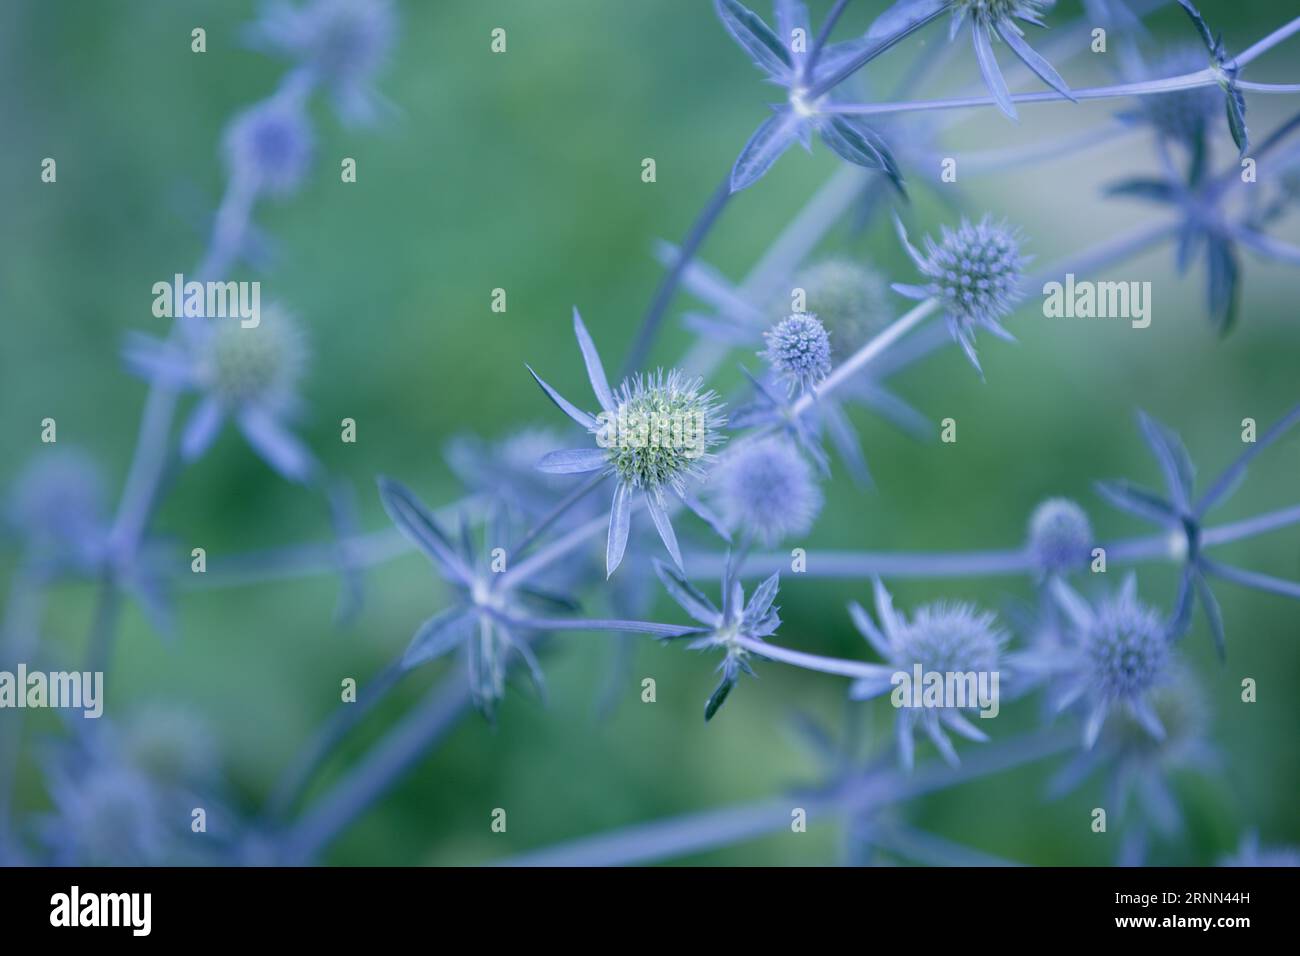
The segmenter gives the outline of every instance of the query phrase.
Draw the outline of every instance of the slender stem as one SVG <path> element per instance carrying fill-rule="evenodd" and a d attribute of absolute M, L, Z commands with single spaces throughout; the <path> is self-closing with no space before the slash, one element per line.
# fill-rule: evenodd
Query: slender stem
<path fill-rule="evenodd" d="M 1300 17 L 1296 17 L 1254 44 L 1234 59 L 1238 66 L 1245 66 L 1268 50 L 1300 31 Z"/>
<path fill-rule="evenodd" d="M 939 8 L 931 15 L 911 23 L 908 27 L 868 48 L 860 55 L 844 65 L 840 70 L 816 84 L 809 92 L 807 98 L 811 101 L 828 92 L 855 73 L 864 66 L 948 10 L 945 6 Z"/>
<path fill-rule="evenodd" d="M 356 702 L 337 708 L 317 731 L 309 745 L 301 751 L 283 772 L 268 801 L 265 812 L 267 817 L 273 819 L 283 818 L 300 798 L 318 769 L 328 756 L 354 728 L 384 700 L 408 671 L 399 660 L 385 667 L 359 694 Z"/>
<path fill-rule="evenodd" d="M 605 517 L 597 517 L 581 525 L 509 569 L 500 576 L 498 587 L 503 590 L 513 587 L 550 566 L 584 544 L 607 527 L 609 518 Z M 639 500 L 632 505 L 634 510 L 642 504 Z"/>
<path fill-rule="evenodd" d="M 468 683 L 463 673 L 458 671 L 434 688 L 420 705 L 407 714 L 346 776 L 312 806 L 283 834 L 280 846 L 281 862 L 288 865 L 300 865 L 310 861 L 381 796 L 425 755 L 429 748 L 454 727 L 470 700 Z"/>
<path fill-rule="evenodd" d="M 809 823 L 837 822 L 849 815 L 881 807 L 1051 757 L 1077 745 L 1077 732 L 1072 728 L 1067 732 L 1057 729 L 999 741 L 974 749 L 958 768 L 937 763 L 920 768 L 911 775 L 896 769 L 877 770 L 846 778 L 837 788 L 816 792 L 803 792 L 640 824 L 507 858 L 499 865 L 552 867 L 638 865 L 674 859 L 726 847 L 790 827 L 792 808 L 805 809 Z"/>
<path fill-rule="evenodd" d="M 1096 100 L 1147 95 L 1155 95 L 1217 85 L 1218 79 L 1214 71 L 1205 69 L 1195 72 L 1162 79 L 1073 90 L 1072 94 L 1075 100 Z M 835 115 L 869 115 L 955 109 L 998 105 L 998 101 L 989 95 L 946 99 L 888 103 L 850 104 L 831 104 L 822 108 L 823 113 Z M 1010 95 L 1010 99 L 1017 103 L 1040 103 L 1067 100 L 1066 95 L 1054 90 Z M 1255 89 L 1260 92 L 1289 92 L 1285 88 L 1269 87 L 1259 84 Z"/>
<path fill-rule="evenodd" d="M 1242 90 L 1267 94 L 1287 94 L 1300 92 L 1300 84 L 1268 84 L 1240 80 L 1235 83 L 1237 88 Z"/>
<path fill-rule="evenodd" d="M 717 188 L 679 249 L 675 263 L 661 281 L 639 329 L 623 368 L 625 376 L 639 370 L 647 358 L 668 306 L 676 292 L 684 271 L 721 215 L 732 195 L 729 173 Z"/>
<path fill-rule="evenodd" d="M 1176 220 L 1149 225 L 1144 225 L 1099 244 L 1081 253 L 1058 261 L 1027 277 L 1022 284 L 1022 291 L 1028 295 L 1039 294 L 1045 283 L 1062 279 L 1067 274 L 1082 275 L 1092 273 L 1113 263 L 1122 261 L 1175 234 L 1180 226 Z"/>
<path fill-rule="evenodd" d="M 1261 535 L 1295 525 L 1300 523 L 1300 505 L 1296 505 L 1216 527 L 1206 529 L 1202 532 L 1201 541 L 1204 546 L 1220 545 Z"/>
<path fill-rule="evenodd" d="M 771 644 L 743 636 L 738 636 L 735 642 L 753 653 L 767 659 L 818 672 L 857 679 L 871 679 L 880 677 L 888 668 L 881 665 L 810 654 Z"/>
<path fill-rule="evenodd" d="M 609 476 L 603 471 L 597 473 L 574 489 L 530 529 L 512 549 L 512 558 L 522 555 L 534 541 L 560 518 L 598 486 Z"/>
<path fill-rule="evenodd" d="M 812 406 L 816 399 L 827 395 L 850 378 L 902 336 L 938 309 L 940 304 L 937 300 L 930 299 L 920 303 L 865 344 L 830 373 L 817 387 L 816 392 L 806 392 L 791 405 L 790 413 L 795 416 L 802 415 Z"/>
<path fill-rule="evenodd" d="M 816 38 L 805 67 L 805 76 L 812 77 L 815 73 L 815 69 L 821 53 L 832 31 L 848 4 L 849 0 L 836 0 L 835 4 L 827 16 Z"/>

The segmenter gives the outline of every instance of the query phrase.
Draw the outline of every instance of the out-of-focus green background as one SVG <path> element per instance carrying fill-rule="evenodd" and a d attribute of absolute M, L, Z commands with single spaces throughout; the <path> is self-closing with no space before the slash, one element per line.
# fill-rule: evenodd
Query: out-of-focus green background
<path fill-rule="evenodd" d="M 387 526 L 372 484 L 376 473 L 397 476 L 434 504 L 460 493 L 440 450 L 454 432 L 501 437 L 524 425 L 562 423 L 523 369 L 527 361 L 573 397 L 587 392 L 568 317 L 576 302 L 611 366 L 628 345 L 661 271 L 650 252 L 657 237 L 678 241 L 776 95 L 727 37 L 706 1 L 405 2 L 400 43 L 379 85 L 399 114 L 379 131 L 347 130 L 318 105 L 319 162 L 303 193 L 256 215 L 279 255 L 262 289 L 303 316 L 312 341 L 305 437 L 328 466 L 357 484 L 364 527 Z M 57 418 L 60 442 L 91 449 L 117 487 L 129 461 L 145 387 L 122 371 L 116 354 L 127 330 L 162 331 L 150 312 L 152 283 L 196 264 L 223 176 L 217 143 L 228 116 L 273 90 L 284 65 L 239 45 L 253 2 L 47 2 L 7 2 L 0 14 L 0 180 L 6 187 L 0 242 L 0 480 L 40 451 L 39 420 Z M 1158 476 L 1132 422 L 1139 406 L 1179 430 L 1206 476 L 1239 454 L 1242 417 L 1269 423 L 1300 398 L 1294 272 L 1247 256 L 1240 328 L 1220 342 L 1204 317 L 1202 271 L 1175 278 L 1166 246 L 1107 275 L 1155 282 L 1154 324 L 1139 332 L 1120 322 L 1041 319 L 1031 304 L 1011 324 L 1021 344 L 981 341 L 987 385 L 949 348 L 899 377 L 899 391 L 933 418 L 958 418 L 957 444 L 919 444 L 866 414 L 856 419 L 880 489 L 862 494 L 838 473 L 810 546 L 921 550 L 1015 546 L 1038 499 L 1061 493 L 1084 502 L 1103 538 L 1146 530 L 1100 504 L 1090 481 L 1123 474 L 1153 484 Z M 328 852 L 335 864 L 480 862 L 632 822 L 757 798 L 813 777 L 817 765 L 787 729 L 796 709 L 840 726 L 845 681 L 764 664 L 707 727 L 700 711 L 714 680 L 712 659 L 644 641 L 614 717 L 594 715 L 613 652 L 612 639 L 588 633 L 555 640 L 545 659 L 551 704 L 512 691 L 493 726 L 473 715 Z M 110 717 L 150 699 L 186 703 L 213 723 L 236 802 L 254 811 L 280 770 L 337 703 L 341 678 L 373 676 L 445 599 L 425 560 L 413 553 L 369 573 L 365 611 L 343 631 L 330 625 L 337 583 L 326 577 L 180 595 L 181 641 L 168 647 L 129 608 L 109 689 Z M 1210 863 L 1256 826 L 1265 842 L 1297 842 L 1300 634 L 1295 603 L 1225 585 L 1217 587 L 1228 629 L 1228 664 L 1217 663 L 1202 619 L 1182 646 L 1206 687 L 1225 770 L 1213 779 L 1178 779 L 1188 836 L 1156 850 L 1166 863 Z M 1157 167 L 1148 139 L 1138 137 L 1079 156 L 961 181 L 968 212 L 992 211 L 1022 224 L 1039 265 L 1133 227 L 1150 207 L 1098 197 L 1101 183 Z M 1048 766 L 1033 766 L 924 799 L 910 809 L 917 825 L 991 853 L 1035 864 L 1110 863 L 1119 836 L 1090 833 L 1088 812 L 1102 800 L 1099 778 L 1060 802 L 1042 797 Z M 159 529 L 214 556 L 326 536 L 321 503 L 281 480 L 229 432 L 199 466 L 184 474 L 159 517 Z M 795 150 L 728 209 L 704 257 L 738 277 L 836 166 L 820 145 L 811 157 Z M 823 654 L 866 655 L 842 608 L 868 585 L 789 578 L 782 590 L 782 643 Z M 974 111 L 947 138 L 953 155 L 1070 135 L 1118 110 L 1116 103 L 1024 107 L 1019 127 L 989 109 Z M 1237 518 L 1300 500 L 1300 439 L 1269 450 L 1219 517 Z M 814 826 L 688 860 L 739 865 L 834 862 L 837 830 Z M 1285 20 L 1287 4 L 1205 2 L 1206 16 L 1238 50 Z M 438 678 L 446 663 L 415 673 L 323 774 L 332 781 Z M 1027 583 L 964 580 L 895 584 L 900 606 L 951 596 L 998 608 Z M 1300 578 L 1300 542 L 1293 530 L 1224 549 L 1224 558 L 1282 577 Z M 80 654 L 90 612 L 90 589 L 69 586 L 55 594 L 46 637 L 70 657 Z M 881 223 L 860 237 L 838 228 L 825 246 L 872 262 L 902 282 L 913 274 Z M 872 88 L 887 89 L 923 45 L 945 42 L 936 25 L 871 66 Z M 1087 51 L 1057 66 L 1074 85 L 1108 81 L 1108 61 Z M 1295 98 L 1250 99 L 1257 138 L 1296 108 Z M 1179 10 L 1151 17 L 1155 47 L 1196 38 Z M 966 49 L 927 95 L 961 88 L 977 75 Z M 1141 571 L 1144 594 L 1168 606 L 1175 573 L 1159 567 Z M 689 341 L 673 314 L 654 356 L 670 363 Z M 18 780 L 22 806 L 39 809 L 45 799 L 29 758 Z M 1038 708 L 1019 704 L 997 721 L 996 737 L 1032 724 Z M 1286 79 L 1287 47 L 1252 67 L 1252 79 Z M 843 36 L 862 29 L 883 3 L 860 0 L 844 18 Z M 920 188 L 913 221 L 928 229 L 947 214 Z M 882 701 L 867 719 L 882 738 L 892 715 Z M 337 421 L 356 418 L 359 443 L 339 443 Z M 342 156 L 357 158 L 358 183 L 338 182 Z M 58 158 L 58 185 L 39 182 L 44 156 Z M 489 31 L 508 30 L 508 54 L 489 53 Z M 1244 676 L 1259 681 L 1259 703 L 1238 701 Z M 639 702 L 642 676 L 657 679 L 658 703 Z M 508 833 L 489 832 L 492 808 L 508 809 Z M 192 27 L 207 28 L 208 53 L 190 53 Z M 494 287 L 508 289 L 508 313 L 488 310 Z M 659 181 L 641 182 L 641 159 L 655 157 Z M 1233 162 L 1225 130 L 1218 130 L 1218 163 Z M 1078 8 L 1063 2 L 1050 21 L 1064 23 Z M 737 381 L 732 361 L 716 386 Z"/>

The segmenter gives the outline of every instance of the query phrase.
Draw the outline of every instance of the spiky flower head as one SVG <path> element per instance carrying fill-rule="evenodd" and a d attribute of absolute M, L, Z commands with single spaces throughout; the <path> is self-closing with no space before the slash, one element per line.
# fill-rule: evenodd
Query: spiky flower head
<path fill-rule="evenodd" d="M 689 480 L 702 477 L 704 465 L 714 457 L 708 451 L 720 442 L 720 431 L 725 422 L 716 393 L 703 388 L 702 379 L 688 377 L 678 369 L 625 379 L 613 395 L 615 406 L 613 414 L 603 415 L 594 431 L 606 454 L 611 471 L 634 488 L 657 488 L 669 486 L 680 492 Z"/>
<path fill-rule="evenodd" d="M 1168 628 L 1158 612 L 1138 600 L 1135 576 L 1130 573 L 1117 593 L 1106 594 L 1091 606 L 1059 578 L 1052 580 L 1053 594 L 1067 618 L 1073 649 L 1072 664 L 1056 709 L 1062 709 L 1082 698 L 1089 708 L 1084 730 L 1085 747 L 1093 747 L 1109 712 L 1127 711 L 1153 738 L 1164 738 L 1165 730 L 1151 703 L 1150 694 L 1169 679 L 1171 659 Z"/>
<path fill-rule="evenodd" d="M 228 126 L 223 141 L 226 159 L 232 179 L 258 191 L 278 196 L 288 195 L 298 188 L 308 171 L 312 160 L 314 139 L 310 123 L 298 94 L 291 92 L 277 95 L 238 114 Z"/>
<path fill-rule="evenodd" d="M 985 685 L 996 696 L 995 678 L 1008 637 L 993 615 L 965 602 L 937 602 L 917 608 L 910 620 L 895 610 L 892 598 L 879 578 L 875 583 L 876 622 L 856 602 L 850 605 L 852 620 L 867 641 L 888 663 L 880 668 L 878 675 L 857 680 L 849 693 L 856 699 L 867 699 L 887 694 L 899 686 L 894 676 L 901 672 L 911 679 L 918 666 L 924 674 L 965 674 L 984 675 Z M 958 763 L 958 757 L 944 728 L 950 729 L 971 740 L 984 741 L 988 737 L 965 718 L 960 707 L 946 706 L 899 707 L 895 729 L 900 760 L 909 770 L 913 763 L 913 730 L 922 727 L 948 763 Z M 968 701 L 968 709 L 979 706 L 978 701 Z"/>
<path fill-rule="evenodd" d="M 930 294 L 943 302 L 947 310 L 969 325 L 998 321 L 1011 313 L 1020 297 L 1019 289 L 1023 271 L 1018 232 L 1004 222 L 995 222 L 985 215 L 977 224 L 963 218 L 957 228 L 942 227 L 940 241 L 936 243 L 930 236 L 925 238 L 926 261 L 923 270 L 931 279 Z"/>
<path fill-rule="evenodd" d="M 831 346 L 826 328 L 815 314 L 807 313 L 794 313 L 783 319 L 765 332 L 763 337 L 767 347 L 760 355 L 767 361 L 777 375 L 786 381 L 792 393 L 815 387 L 831 370 Z"/>
<path fill-rule="evenodd" d="M 802 311 L 815 315 L 826 330 L 830 340 L 832 357 L 844 357 L 857 349 L 886 325 L 891 318 L 887 283 L 879 273 L 848 258 L 837 257 L 822 261 L 799 272 L 794 279 L 792 288 L 803 291 Z M 783 296 L 778 304 L 777 321 L 789 313 L 792 298 Z"/>
<path fill-rule="evenodd" d="M 1030 521 L 1028 547 L 1038 573 L 1043 576 L 1068 573 L 1079 569 L 1087 560 L 1093 541 L 1092 531 L 1087 515 L 1076 502 L 1064 498 L 1053 498 L 1043 501 L 1035 510 Z"/>
<path fill-rule="evenodd" d="M 286 310 L 274 306 L 262 309 L 259 324 L 246 327 L 236 320 L 215 320 L 210 323 L 209 334 L 201 338 L 198 372 L 200 383 L 227 408 L 252 403 L 280 406 L 289 402 L 294 394 L 305 364 L 306 350 L 301 330 L 296 320 Z"/>
<path fill-rule="evenodd" d="M 1141 116 L 1162 136 L 1192 147 L 1222 112 L 1222 94 L 1215 86 L 1206 86 L 1139 98 Z M 1203 49 L 1191 45 L 1174 49 L 1165 54 L 1158 63 L 1145 71 L 1149 80 L 1195 72 L 1206 68 L 1207 58 Z"/>
<path fill-rule="evenodd" d="M 723 519 L 732 530 L 753 534 L 766 545 L 773 545 L 792 535 L 803 535 L 809 531 L 822 505 L 822 495 L 809 464 L 788 439 L 769 437 L 735 445 L 711 478 Z"/>

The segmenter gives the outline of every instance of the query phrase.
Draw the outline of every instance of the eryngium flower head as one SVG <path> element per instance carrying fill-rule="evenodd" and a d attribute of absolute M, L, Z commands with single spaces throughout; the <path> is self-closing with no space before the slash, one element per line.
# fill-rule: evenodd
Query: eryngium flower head
<path fill-rule="evenodd" d="M 613 414 L 605 417 L 596 432 L 606 453 L 610 470 L 625 482 L 636 488 L 670 486 L 679 492 L 684 490 L 687 480 L 701 477 L 701 464 L 713 459 L 708 450 L 716 445 L 722 422 L 716 393 L 703 388 L 702 378 L 689 378 L 678 369 L 625 379 L 613 394 L 615 405 Z"/>
<path fill-rule="evenodd" d="M 792 393 L 815 387 L 831 370 L 831 347 L 827 330 L 815 314 L 795 313 L 783 319 L 763 334 L 767 348 L 760 354 L 770 365 L 775 373 L 786 381 Z"/>
<path fill-rule="evenodd" d="M 376 98 L 368 87 L 386 60 L 396 39 L 397 20 L 392 0 L 313 0 L 298 8 L 278 0 L 266 5 L 262 16 L 249 33 L 255 45 L 295 59 L 310 71 L 313 77 L 328 89 L 341 116 L 347 121 L 364 122 L 372 120 L 377 109 Z"/>
<path fill-rule="evenodd" d="M 1028 548 L 1036 569 L 1041 576 L 1063 574 L 1078 570 L 1087 560 L 1093 541 L 1092 531 L 1087 515 L 1079 505 L 1069 499 L 1054 498 L 1043 501 L 1035 510 L 1030 520 Z"/>
<path fill-rule="evenodd" d="M 7 510 L 9 523 L 23 538 L 26 544 L 42 557 L 68 560 L 78 566 L 93 559 L 106 529 L 105 506 L 105 487 L 98 463 L 83 450 L 59 444 L 42 449 L 21 471 L 12 489 Z"/>
<path fill-rule="evenodd" d="M 939 242 L 926 235 L 923 254 L 910 244 L 901 222 L 896 220 L 901 242 L 917 267 L 930 281 L 922 286 L 894 285 L 895 290 L 914 299 L 935 299 L 941 303 L 947 315 L 950 330 L 976 369 L 980 368 L 973 345 L 975 327 L 982 327 L 1007 340 L 1014 340 L 999 322 L 1012 313 L 1021 297 L 1021 284 L 1026 258 L 1021 255 L 1021 238 L 1019 231 L 1005 222 L 993 222 L 987 214 L 977 224 L 963 218 L 957 228 L 942 227 Z"/>
<path fill-rule="evenodd" d="M 734 445 L 711 479 L 723 519 L 733 532 L 752 533 L 765 544 L 773 545 L 792 535 L 803 535 L 809 531 L 822 505 L 822 496 L 810 465 L 789 440 L 777 437 L 768 437 Z"/>
<path fill-rule="evenodd" d="M 297 385 L 305 360 L 305 347 L 297 322 L 287 312 L 275 306 L 261 308 L 259 323 L 246 327 L 235 318 L 183 318 L 184 345 L 133 335 L 123 353 L 128 367 L 141 376 L 173 388 L 193 390 L 202 396 L 182 431 L 180 451 L 184 461 L 196 461 L 211 446 L 225 420 L 232 419 L 258 454 L 287 479 L 305 482 L 316 469 L 315 459 L 284 424 L 298 409 Z"/>
<path fill-rule="evenodd" d="M 1135 575 L 1129 574 L 1118 593 L 1107 595 L 1091 606 L 1059 578 L 1052 580 L 1053 593 L 1067 618 L 1073 650 L 1070 667 L 1055 707 L 1060 710 L 1082 700 L 1087 708 L 1083 737 L 1085 748 L 1092 748 L 1109 713 L 1123 711 L 1135 719 L 1153 738 L 1162 739 L 1166 732 L 1149 699 L 1153 691 L 1167 680 L 1171 658 L 1168 629 L 1157 611 L 1138 600 Z"/>
<path fill-rule="evenodd" d="M 313 135 L 311 126 L 298 93 L 291 91 L 281 93 L 240 113 L 230 122 L 223 139 L 226 161 L 232 180 L 258 192 L 279 196 L 289 195 L 299 187 L 311 164 L 313 153 Z"/>
<path fill-rule="evenodd" d="M 708 450 L 719 441 L 719 432 L 725 423 L 714 392 L 702 390 L 702 382 L 673 371 L 624 381 L 617 393 L 610 388 L 596 346 L 575 307 L 573 315 L 574 331 L 600 412 L 595 416 L 574 406 L 529 368 L 529 372 L 554 405 L 595 437 L 597 447 L 559 450 L 542 457 L 536 467 L 552 474 L 576 474 L 602 471 L 615 477 L 617 482 L 611 506 L 606 555 L 607 578 L 621 564 L 626 549 L 630 527 L 633 493 L 640 492 L 661 539 L 679 569 L 683 565 L 664 495 L 670 491 L 725 537 L 718 520 L 703 509 L 688 491 L 687 480 L 703 476 L 702 464 L 713 459 Z"/>
<path fill-rule="evenodd" d="M 856 350 L 892 319 L 887 293 L 887 284 L 880 274 L 847 258 L 832 258 L 806 268 L 795 276 L 793 287 L 804 291 L 803 311 L 816 316 L 829 335 L 832 356 L 844 357 Z M 783 298 L 780 304 L 782 310 L 778 318 L 787 314 L 789 299 Z"/>
<path fill-rule="evenodd" d="M 877 676 L 856 681 L 850 692 L 854 699 L 869 699 L 891 692 L 895 686 L 892 674 L 902 672 L 911 676 L 918 664 L 923 673 L 991 675 L 998 672 L 1000 658 L 1008 638 L 993 615 L 964 602 L 937 602 L 917 608 L 910 621 L 893 609 L 892 598 L 878 578 L 875 583 L 876 623 L 856 602 L 850 605 L 851 618 L 863 636 L 889 665 Z M 988 737 L 968 721 L 959 707 L 899 708 L 895 728 L 900 760 L 910 770 L 914 761 L 913 731 L 919 722 L 949 764 L 956 764 L 959 760 L 944 727 L 951 729 L 971 740 L 984 741 Z M 978 706 L 971 700 L 968 709 Z"/>
<path fill-rule="evenodd" d="M 1222 93 L 1216 86 L 1206 86 L 1138 98 L 1140 115 L 1161 135 L 1190 147 L 1194 146 L 1221 114 Z M 1169 52 L 1155 65 L 1145 71 L 1149 80 L 1197 72 L 1207 67 L 1205 50 L 1189 46 L 1175 49 Z"/>

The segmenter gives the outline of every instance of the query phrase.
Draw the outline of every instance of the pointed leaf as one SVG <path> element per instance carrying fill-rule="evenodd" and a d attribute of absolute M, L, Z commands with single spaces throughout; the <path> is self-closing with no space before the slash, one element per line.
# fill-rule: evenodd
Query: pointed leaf
<path fill-rule="evenodd" d="M 569 417 L 578 424 L 589 430 L 595 430 L 597 426 L 597 420 L 589 414 L 580 410 L 571 404 L 543 380 L 537 374 L 530 366 L 526 367 L 537 383 L 552 401 Z"/>
<path fill-rule="evenodd" d="M 1207 239 L 1207 282 L 1208 306 L 1212 323 L 1221 336 L 1226 336 L 1234 327 L 1238 316 L 1239 296 L 1239 266 L 1233 246 L 1229 240 L 1219 235 Z"/>
<path fill-rule="evenodd" d="M 794 62 L 787 47 L 761 17 L 736 0 L 715 0 L 715 9 L 724 26 L 732 36 L 751 57 L 755 65 L 775 79 L 788 79 Z"/>
<path fill-rule="evenodd" d="M 1239 156 L 1244 158 L 1249 148 L 1249 135 L 1246 123 L 1246 104 L 1243 94 L 1235 85 L 1230 85 L 1225 88 L 1225 99 L 1226 113 L 1232 138 L 1239 150 Z"/>
<path fill-rule="evenodd" d="M 622 561 L 626 547 L 630 528 L 631 506 L 631 487 L 628 483 L 620 481 L 616 486 L 611 507 L 606 557 L 607 571 L 607 578 L 611 576 Z"/>
<path fill-rule="evenodd" d="M 601 469 L 609 465 L 609 454 L 605 449 L 597 448 L 559 450 L 546 454 L 536 464 L 536 469 L 549 474 L 570 474 L 587 473 Z"/>
<path fill-rule="evenodd" d="M 432 514 L 409 489 L 395 480 L 381 476 L 378 480 L 381 501 L 390 518 L 403 534 L 435 560 L 438 565 L 463 584 L 468 585 L 473 577 L 471 571 L 458 554 Z"/>
<path fill-rule="evenodd" d="M 870 26 L 865 36 L 870 39 L 880 41 L 911 33 L 941 14 L 948 8 L 950 0 L 896 0 L 896 2 L 877 17 Z"/>
<path fill-rule="evenodd" d="M 863 123 L 848 116 L 835 115 L 819 124 L 818 128 L 823 141 L 842 158 L 849 162 L 867 168 L 884 170 L 897 191 L 906 196 L 901 173 L 886 144 L 876 133 Z"/>
<path fill-rule="evenodd" d="M 997 21 L 996 27 L 998 34 L 1024 63 L 1047 84 L 1072 101 L 1077 102 L 1068 85 L 1050 63 L 1028 44 L 1017 27 L 1008 21 Z"/>
<path fill-rule="evenodd" d="M 1192 20 L 1207 50 L 1213 52 L 1216 45 L 1213 35 L 1199 11 L 1190 0 L 1178 0 L 1180 5 Z"/>
<path fill-rule="evenodd" d="M 1137 416 L 1140 430 L 1148 447 L 1156 458 L 1172 500 L 1181 515 L 1190 513 L 1195 470 L 1186 448 L 1177 434 L 1159 423 L 1139 409 Z"/>
<path fill-rule="evenodd" d="M 1196 573 L 1195 578 L 1195 586 L 1197 595 L 1206 614 L 1215 648 L 1220 661 L 1226 660 L 1226 641 L 1221 609 L 1217 600 L 1203 575 Z"/>
<path fill-rule="evenodd" d="M 1153 493 L 1122 479 L 1094 482 L 1094 488 L 1099 495 L 1114 507 L 1161 526 L 1168 526 L 1177 522 L 1178 516 L 1170 505 Z"/>
<path fill-rule="evenodd" d="M 683 562 L 675 533 L 665 507 L 660 489 L 656 488 L 647 488 L 645 494 L 647 508 L 658 533 L 669 554 L 679 569 L 683 569 Z"/>
<path fill-rule="evenodd" d="M 744 189 L 760 179 L 776 161 L 798 138 L 799 127 L 803 121 L 791 111 L 785 110 L 765 120 L 757 129 L 740 153 L 733 167 L 731 175 L 731 189 L 733 193 Z"/>
<path fill-rule="evenodd" d="M 598 402 L 602 409 L 612 413 L 616 408 L 604 370 L 595 345 L 581 318 L 576 305 L 573 310 L 573 319 L 575 335 L 582 353 L 589 379 Z"/>
<path fill-rule="evenodd" d="M 726 700 L 737 681 L 737 674 L 728 672 L 723 678 L 721 682 L 711 695 L 706 703 L 704 715 L 706 722 L 710 721 Z"/>
<path fill-rule="evenodd" d="M 1105 190 L 1107 196 L 1130 196 L 1163 203 L 1177 203 L 1181 199 L 1182 191 L 1174 185 L 1162 180 L 1135 178 L 1108 185 Z"/>
<path fill-rule="evenodd" d="M 1012 120 L 1017 120 L 1017 113 L 1005 81 L 992 49 L 988 31 L 982 20 L 977 17 L 972 19 L 972 33 L 975 52 L 982 75 L 989 90 L 1000 109 Z"/>
<path fill-rule="evenodd" d="M 720 622 L 720 612 L 707 597 L 685 578 L 681 572 L 656 558 L 653 562 L 654 569 L 669 596 L 693 618 L 703 624 L 715 626 Z"/>
<path fill-rule="evenodd" d="M 408 669 L 442 656 L 462 644 L 472 634 L 475 615 L 472 609 L 458 606 L 443 611 L 425 621 L 415 633 L 403 656 L 402 667 Z"/>

